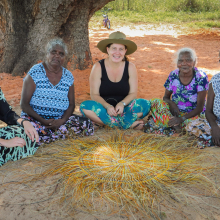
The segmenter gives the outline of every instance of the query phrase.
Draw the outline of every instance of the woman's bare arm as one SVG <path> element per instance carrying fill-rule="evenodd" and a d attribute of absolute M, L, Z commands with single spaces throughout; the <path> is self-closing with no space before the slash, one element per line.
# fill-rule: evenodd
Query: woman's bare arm
<path fill-rule="evenodd" d="M 21 107 L 23 111 L 24 112 L 38 121 L 42 124 L 45 125 L 49 125 L 48 120 L 47 120 L 43 118 L 39 115 L 31 108 L 30 104 L 29 104 L 33 94 L 36 88 L 36 86 L 31 76 L 29 75 L 28 74 L 25 78 L 23 85 L 21 97 Z"/>
<path fill-rule="evenodd" d="M 215 145 L 220 146 L 220 129 L 216 122 L 217 117 L 214 115 L 213 110 L 214 101 L 215 95 L 212 85 L 212 83 L 210 83 L 209 86 L 208 96 L 207 101 L 206 110 L 205 114 L 208 121 L 211 127 L 211 133 L 214 144 L 217 144 Z"/>

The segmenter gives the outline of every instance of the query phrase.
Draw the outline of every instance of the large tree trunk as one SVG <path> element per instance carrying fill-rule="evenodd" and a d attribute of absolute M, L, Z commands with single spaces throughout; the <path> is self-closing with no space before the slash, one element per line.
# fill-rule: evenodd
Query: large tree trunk
<path fill-rule="evenodd" d="M 89 43 L 88 23 L 91 17 L 97 10 L 101 9 L 104 5 L 113 0 L 45 0 L 0 0 L 0 27 L 3 34 L 3 52 L 2 57 L 0 54 L 0 72 L 12 73 L 14 75 L 21 75 L 29 70 L 32 65 L 45 59 L 45 46 L 49 39 L 56 37 L 62 37 L 67 44 L 69 52 L 66 61 L 72 64 L 67 66 L 72 70 L 77 69 L 86 69 L 92 62 Z"/>

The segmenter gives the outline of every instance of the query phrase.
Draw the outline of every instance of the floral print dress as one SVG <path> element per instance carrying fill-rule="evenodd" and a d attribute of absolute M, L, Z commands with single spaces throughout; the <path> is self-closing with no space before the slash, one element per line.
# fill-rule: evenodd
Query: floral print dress
<path fill-rule="evenodd" d="M 198 92 L 204 91 L 208 90 L 208 78 L 205 72 L 194 67 L 194 75 L 190 83 L 187 85 L 182 84 L 179 77 L 179 69 L 172 71 L 169 75 L 164 85 L 166 89 L 172 92 L 172 100 L 178 107 L 180 111 L 180 117 L 188 113 L 196 108 L 197 102 Z M 173 135 L 174 131 L 172 128 L 169 128 L 168 123 L 172 116 L 173 117 L 169 109 L 169 105 L 161 99 L 150 99 L 151 105 L 152 119 L 144 126 L 146 127 L 145 131 L 148 133 L 153 133 L 151 132 L 157 133 Z M 180 127 L 185 127 L 189 122 L 198 118 L 198 116 L 185 120 Z M 205 104 L 204 105 L 203 110 L 199 117 L 204 118 Z"/>

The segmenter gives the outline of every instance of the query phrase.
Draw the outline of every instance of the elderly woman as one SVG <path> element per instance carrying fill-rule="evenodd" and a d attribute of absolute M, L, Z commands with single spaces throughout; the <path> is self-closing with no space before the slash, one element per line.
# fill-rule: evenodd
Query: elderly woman
<path fill-rule="evenodd" d="M 45 62 L 34 65 L 30 70 L 25 78 L 22 91 L 21 104 L 22 111 L 21 116 L 31 121 L 38 132 L 40 137 L 40 143 L 44 142 L 48 143 L 58 138 L 63 138 L 73 130 L 76 134 L 82 133 L 86 135 L 92 135 L 94 130 L 91 121 L 86 118 L 78 116 L 72 114 L 74 110 L 75 106 L 74 83 L 74 79 L 71 72 L 62 67 L 67 53 L 67 48 L 62 39 L 51 39 L 46 46 L 46 57 Z"/>
<path fill-rule="evenodd" d="M 91 100 L 85 101 L 81 104 L 80 109 L 83 114 L 94 122 L 100 125 L 107 125 L 111 127 L 116 127 L 125 129 L 130 128 L 142 129 L 144 124 L 143 120 L 139 120 L 146 116 L 150 110 L 150 105 L 149 101 L 142 99 L 136 99 L 137 95 L 138 82 L 137 77 L 137 71 L 135 66 L 133 63 L 129 62 L 126 56 L 136 51 L 137 47 L 135 43 L 126 39 L 126 36 L 121 32 L 115 32 L 110 34 L 108 39 L 105 39 L 99 42 L 97 46 L 103 53 L 107 53 L 108 57 L 94 64 L 90 76 L 90 90 Z"/>
<path fill-rule="evenodd" d="M 188 123 L 189 124 L 186 126 L 186 130 L 191 134 L 193 134 L 201 139 L 198 143 L 198 148 L 203 148 L 207 146 L 220 146 L 220 73 L 219 73 L 215 75 L 214 75 L 211 80 L 209 84 L 209 88 L 207 102 L 205 116 L 206 114 L 206 119 L 204 119 L 198 118 L 198 119 Z"/>
<path fill-rule="evenodd" d="M 151 99 L 151 108 L 153 119 L 149 121 L 146 125 L 146 132 L 153 132 L 165 134 L 171 134 L 176 131 L 181 131 L 184 126 L 192 120 L 194 120 L 199 117 L 204 117 L 205 107 L 205 99 L 208 88 L 208 79 L 206 73 L 201 70 L 199 70 L 195 67 L 196 61 L 196 56 L 195 51 L 190 48 L 183 48 L 178 51 L 177 56 L 177 65 L 178 69 L 175 70 L 170 73 L 164 85 L 165 89 L 165 93 L 163 99 L 163 101 L 159 99 Z"/>
<path fill-rule="evenodd" d="M 11 126 L 0 128 L 0 167 L 5 163 L 10 160 L 15 161 L 22 158 L 26 157 L 29 155 L 33 155 L 37 149 L 38 145 L 35 143 L 39 141 L 39 137 L 36 131 L 30 122 L 26 120 L 21 118 L 16 114 L 5 100 L 3 92 L 0 87 L 0 120 Z"/>

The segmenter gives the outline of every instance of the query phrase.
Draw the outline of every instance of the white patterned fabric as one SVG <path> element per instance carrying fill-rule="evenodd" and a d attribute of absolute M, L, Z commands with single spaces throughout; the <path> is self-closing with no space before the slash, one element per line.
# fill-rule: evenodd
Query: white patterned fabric
<path fill-rule="evenodd" d="M 211 83 L 212 83 L 213 90 L 215 95 L 214 100 L 213 108 L 213 112 L 217 118 L 217 121 L 220 122 L 220 73 L 217 73 L 217 74 L 213 76 L 210 82 Z"/>
<path fill-rule="evenodd" d="M 46 119 L 51 119 L 49 118 L 57 119 L 61 117 L 69 106 L 69 101 L 68 97 L 69 87 L 73 85 L 74 79 L 72 73 L 66 69 L 62 67 L 62 76 L 60 82 L 56 85 L 51 84 L 51 83 L 46 75 L 46 72 L 44 67 L 42 63 L 33 66 L 28 73 L 32 78 L 35 84 L 36 84 L 36 88 L 34 92 L 30 101 L 30 105 L 35 112 L 42 117 Z M 20 116 L 24 116 L 26 115 L 23 111 Z"/>
<path fill-rule="evenodd" d="M 211 128 L 207 119 L 203 119 L 199 118 L 197 119 L 192 121 L 186 126 L 186 130 L 191 134 L 195 134 L 194 135 L 207 141 L 209 140 L 210 141 L 212 137 L 211 134 Z M 214 98 L 213 111 L 214 114 L 217 118 L 216 122 L 219 127 L 220 127 L 220 73 L 219 73 L 215 75 L 214 75 L 211 80 L 209 84 L 213 83 L 212 84 L 213 89 L 215 96 Z M 209 142 L 205 144 L 207 145 L 207 146 L 211 144 Z"/>

